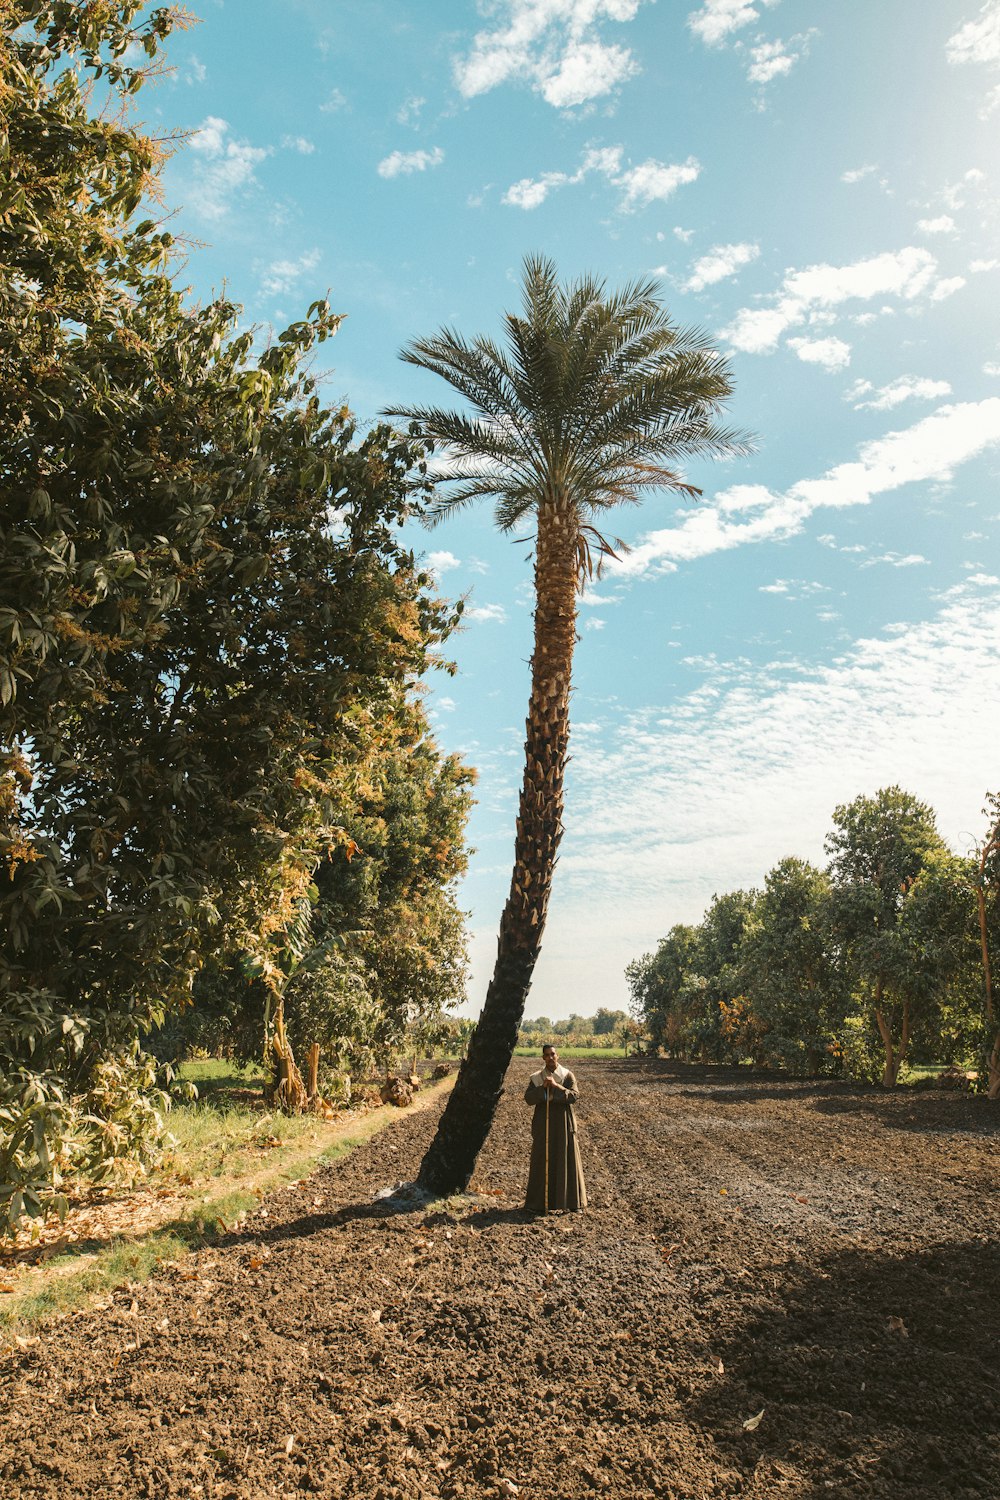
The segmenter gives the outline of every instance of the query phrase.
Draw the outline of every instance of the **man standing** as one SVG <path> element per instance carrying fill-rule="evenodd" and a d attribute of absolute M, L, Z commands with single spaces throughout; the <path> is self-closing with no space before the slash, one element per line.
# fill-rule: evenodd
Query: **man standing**
<path fill-rule="evenodd" d="M 548 1043 L 542 1050 L 543 1068 L 531 1076 L 524 1096 L 527 1103 L 534 1106 L 532 1125 L 532 1145 L 525 1207 L 536 1212 L 547 1212 L 551 1210 L 581 1210 L 587 1207 L 587 1196 L 577 1138 L 577 1125 L 573 1107 L 579 1096 L 576 1080 L 572 1072 L 560 1065 L 555 1047 Z"/>

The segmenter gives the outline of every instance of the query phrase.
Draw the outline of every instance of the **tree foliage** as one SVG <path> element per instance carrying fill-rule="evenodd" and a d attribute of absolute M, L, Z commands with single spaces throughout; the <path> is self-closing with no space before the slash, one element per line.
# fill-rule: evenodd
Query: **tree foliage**
<path fill-rule="evenodd" d="M 4 5 L 0 144 L 6 163 L 0 214 L 0 843 L 7 874 L 0 887 L 0 1221 L 39 1210 L 80 1163 L 109 1159 L 115 1099 L 133 1100 L 150 1067 L 136 1052 L 137 1037 L 187 1000 L 204 955 L 226 949 L 248 955 L 276 995 L 288 974 L 283 954 L 307 903 L 316 860 L 351 845 L 346 823 L 363 797 L 371 762 L 401 711 L 401 690 L 427 666 L 450 621 L 399 542 L 398 525 L 412 505 L 426 450 L 382 427 L 357 442 L 348 411 L 324 409 L 307 358 L 340 322 L 323 300 L 258 354 L 229 302 L 192 306 L 172 280 L 171 237 L 147 214 L 163 149 L 131 123 L 125 104 L 144 76 L 127 58 L 153 59 L 178 16 L 127 1 Z"/>
<path fill-rule="evenodd" d="M 983 931 L 991 944 L 998 930 L 994 847 L 987 838 L 981 862 L 954 855 L 941 839 L 931 807 L 895 786 L 836 808 L 826 848 L 831 861 L 824 871 L 798 858 L 785 858 L 767 875 L 762 892 L 736 892 L 714 899 L 699 926 L 675 926 L 654 952 L 632 963 L 626 971 L 634 1012 L 653 1045 L 673 1056 L 765 1062 L 808 1073 L 840 1069 L 893 1086 L 903 1063 L 914 1056 L 967 1060 L 988 1053 L 996 1038 L 985 1003 L 976 880 L 983 891 Z"/>

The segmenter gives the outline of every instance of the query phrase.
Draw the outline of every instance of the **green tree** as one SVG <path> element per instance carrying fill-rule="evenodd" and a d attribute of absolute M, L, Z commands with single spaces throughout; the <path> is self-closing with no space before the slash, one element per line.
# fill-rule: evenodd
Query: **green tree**
<path fill-rule="evenodd" d="M 591 1029 L 594 1035 L 601 1036 L 607 1036 L 612 1035 L 624 1025 L 628 1023 L 630 1018 L 626 1012 L 619 1009 L 613 1010 L 599 1006 L 592 1020 Z"/>
<path fill-rule="evenodd" d="M 258 356 L 229 303 L 189 306 L 170 278 L 171 237 L 138 213 L 154 192 L 159 147 L 97 95 L 105 88 L 124 105 L 143 81 L 127 56 L 153 58 L 175 18 L 126 0 L 5 6 L 0 83 L 5 179 L 0 205 L 0 627 L 0 920 L 0 1221 L 41 1211 L 67 1172 L 138 1153 L 156 1110 L 140 1108 L 152 1066 L 136 1056 L 137 1038 L 187 999 L 204 955 L 229 947 L 251 956 L 273 994 L 279 1034 L 288 934 L 300 923 L 316 861 L 350 839 L 344 823 L 400 686 L 422 671 L 449 622 L 397 538 L 423 463 L 423 446 L 380 428 L 357 445 L 348 412 L 325 410 L 303 360 L 340 322 L 321 301 Z"/>
<path fill-rule="evenodd" d="M 443 377 L 469 405 L 468 413 L 428 406 L 397 409 L 391 415 L 408 417 L 450 456 L 433 512 L 437 519 L 480 499 L 495 499 L 497 524 L 504 533 L 530 525 L 534 530 L 534 636 L 524 769 L 510 891 L 501 919 L 495 969 L 465 1064 L 419 1173 L 422 1186 L 440 1193 L 466 1186 L 495 1113 L 541 943 L 561 831 L 578 589 L 595 562 L 613 549 L 595 525 L 613 506 L 637 502 L 651 488 L 693 493 L 673 466 L 684 456 L 740 452 L 744 441 L 715 420 L 732 391 L 729 366 L 706 337 L 681 330 L 668 320 L 652 282 L 638 282 L 612 293 L 590 276 L 562 288 L 552 261 L 533 256 L 524 263 L 523 316 L 505 315 L 506 349 L 482 336 L 469 342 L 452 329 L 406 346 L 403 359 Z"/>
<path fill-rule="evenodd" d="M 737 1062 L 748 1051 L 755 1054 L 754 1060 L 760 1062 L 756 1037 L 752 1047 L 744 1044 L 753 1029 L 745 1025 L 738 1028 L 726 1027 L 727 1007 L 744 996 L 747 987 L 746 966 L 746 938 L 754 923 L 760 893 L 755 890 L 737 890 L 713 897 L 698 930 L 698 974 L 705 983 L 689 995 L 701 994 L 701 1009 L 692 1012 L 687 1026 L 692 1042 L 702 1058 L 719 1060 L 726 1056 Z"/>
<path fill-rule="evenodd" d="M 842 947 L 848 972 L 865 1024 L 878 1033 L 883 1050 L 883 1087 L 893 1088 L 913 1035 L 918 997 L 909 967 L 914 961 L 913 925 L 899 926 L 906 896 L 931 857 L 949 854 L 937 830 L 933 809 L 895 785 L 836 808 L 833 815 L 834 829 L 826 841 L 833 887 L 832 910 L 835 934 Z"/>
<path fill-rule="evenodd" d="M 686 1055 L 690 1042 L 689 1024 L 692 995 L 688 979 L 698 973 L 700 963 L 699 928 L 677 923 L 658 945 L 656 951 L 630 963 L 625 972 L 631 998 L 632 1015 L 649 1037 L 653 1050 L 662 1048 L 671 1057 Z"/>
<path fill-rule="evenodd" d="M 830 881 L 828 875 L 800 858 L 788 857 L 769 871 L 746 938 L 743 956 L 744 987 L 755 1014 L 767 1030 L 770 1050 L 793 1069 L 814 1075 L 841 1032 L 846 996 L 830 939 Z"/>

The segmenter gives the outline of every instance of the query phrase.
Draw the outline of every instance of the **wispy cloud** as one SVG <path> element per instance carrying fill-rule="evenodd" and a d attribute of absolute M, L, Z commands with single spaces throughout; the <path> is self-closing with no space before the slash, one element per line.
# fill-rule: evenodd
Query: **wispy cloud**
<path fill-rule="evenodd" d="M 220 117 L 209 115 L 189 141 L 192 153 L 193 175 L 185 195 L 188 205 L 204 218 L 214 220 L 223 218 L 230 212 L 237 197 L 256 184 L 256 167 L 271 154 L 271 148 L 254 146 L 243 140 L 233 137 L 228 122 Z"/>
<path fill-rule="evenodd" d="M 922 233 L 935 235 L 940 234 L 953 234 L 957 232 L 957 227 L 953 218 L 949 215 L 941 215 L 931 219 L 923 219 L 918 222 L 917 227 Z"/>
<path fill-rule="evenodd" d="M 701 165 L 692 157 L 683 163 L 669 164 L 651 159 L 634 166 L 622 167 L 623 147 L 588 148 L 574 173 L 556 171 L 545 173 L 537 178 L 525 178 L 511 185 L 503 196 L 503 203 L 527 210 L 540 206 L 552 191 L 578 184 L 592 174 L 603 176 L 622 192 L 620 208 L 626 212 L 645 206 L 654 201 L 668 199 L 681 186 L 697 180 Z"/>
<path fill-rule="evenodd" d="M 376 168 L 378 175 L 386 179 L 392 179 L 399 175 L 407 175 L 439 166 L 444 162 L 444 152 L 439 146 L 429 151 L 420 149 L 409 152 L 395 151 L 380 161 Z"/>
<path fill-rule="evenodd" d="M 875 388 L 869 380 L 858 380 L 846 394 L 846 399 L 852 402 L 856 409 L 891 410 L 909 400 L 917 399 L 926 400 L 938 399 L 951 394 L 951 385 L 946 381 L 908 375 L 904 375 L 880 388 Z"/>
<path fill-rule="evenodd" d="M 396 112 L 396 119 L 399 124 L 406 126 L 416 126 L 421 111 L 427 102 L 425 98 L 420 96 L 409 96 Z"/>
<path fill-rule="evenodd" d="M 282 147 L 292 150 L 304 155 L 312 155 L 316 149 L 315 144 L 306 137 L 286 135 L 282 137 Z"/>
<path fill-rule="evenodd" d="M 787 43 L 781 40 L 776 40 L 769 42 L 763 42 L 751 48 L 747 76 L 750 81 L 765 86 L 776 78 L 785 76 L 791 71 L 801 54 L 803 42 Z"/>
<path fill-rule="evenodd" d="M 961 278 L 939 279 L 937 259 L 926 248 L 910 246 L 842 266 L 819 264 L 786 273 L 781 286 L 764 307 L 742 308 L 722 334 L 735 348 L 748 353 L 772 353 L 787 330 L 803 323 L 818 311 L 828 311 L 849 302 L 892 296 L 911 303 L 925 294 L 931 301 L 958 289 Z"/>
<path fill-rule="evenodd" d="M 733 276 L 743 267 L 757 258 L 759 254 L 758 244 L 744 242 L 716 246 L 694 263 L 687 281 L 682 285 L 685 291 L 699 292 L 706 287 Z"/>
<path fill-rule="evenodd" d="M 1000 63 L 1000 0 L 988 0 L 982 7 L 978 19 L 968 22 L 946 41 L 946 57 L 951 64 L 976 63 Z"/>
<path fill-rule="evenodd" d="M 561 894 L 545 943 L 562 970 L 561 947 L 581 931 L 585 912 L 601 911 L 601 943 L 618 969 L 656 941 L 673 922 L 697 920 L 714 893 L 760 883 L 771 865 L 792 852 L 823 863 L 823 842 L 834 806 L 887 784 L 899 783 L 936 806 L 945 834 L 956 844 L 975 820 L 995 764 L 995 703 L 1000 690 L 1000 579 L 982 573 L 965 580 L 941 600 L 929 618 L 896 622 L 878 635 L 855 641 L 836 661 L 822 666 L 783 658 L 760 666 L 709 658 L 691 664 L 698 686 L 668 709 L 655 702 L 602 731 L 576 738 L 568 791 L 567 834 L 561 854 Z M 962 724 L 962 755 L 955 755 L 955 723 Z M 590 983 L 609 983 L 604 971 Z"/>
<path fill-rule="evenodd" d="M 929 560 L 921 554 L 915 553 L 902 554 L 897 552 L 890 551 L 879 555 L 870 557 L 861 562 L 860 566 L 865 569 L 880 565 L 885 565 L 897 568 L 905 568 L 929 565 Z"/>
<path fill-rule="evenodd" d="M 463 619 L 486 622 L 504 623 L 508 617 L 504 606 L 498 603 L 487 603 L 482 605 L 475 605 L 468 607 L 464 610 Z"/>
<path fill-rule="evenodd" d="M 320 252 L 315 249 L 304 254 L 297 259 L 279 259 L 272 262 L 264 269 L 261 278 L 261 293 L 267 296 L 280 296 L 290 291 L 303 276 L 317 267 L 320 261 Z"/>
<path fill-rule="evenodd" d="M 688 26 L 700 40 L 711 46 L 720 45 L 736 32 L 760 19 L 761 8 L 777 4 L 779 0 L 755 0 L 754 4 L 745 0 L 705 0 L 700 10 L 691 12 L 688 17 Z"/>
<path fill-rule="evenodd" d="M 551 105 L 561 109 L 572 108 L 609 93 L 638 71 L 638 65 L 629 49 L 604 40 L 603 27 L 608 22 L 624 23 L 634 18 L 642 0 L 503 0 L 495 7 L 503 19 L 495 28 L 478 33 L 468 55 L 454 59 L 455 80 L 462 95 L 470 99 L 509 81 L 525 82 Z"/>
<path fill-rule="evenodd" d="M 961 465 L 1000 444 L 1000 398 L 992 397 L 979 402 L 945 405 L 910 427 L 862 444 L 857 459 L 834 466 L 817 479 L 801 480 L 782 493 L 757 484 L 736 485 L 716 496 L 714 502 L 689 513 L 679 525 L 651 532 L 618 561 L 611 560 L 607 566 L 608 575 L 637 575 L 675 570 L 677 564 L 750 543 L 786 538 L 801 532 L 808 519 L 816 510 L 866 505 L 878 496 L 917 482 L 947 482 Z"/>
<path fill-rule="evenodd" d="M 841 174 L 840 180 L 845 184 L 853 185 L 877 174 L 879 170 L 878 166 L 874 164 L 867 164 L 860 167 L 846 170 Z"/>
<path fill-rule="evenodd" d="M 1000 63 L 1000 0 L 986 0 L 977 18 L 968 22 L 947 39 L 946 46 L 946 57 L 950 63 L 958 65 L 971 63 L 990 66 L 994 70 Z M 996 85 L 987 95 L 980 111 L 981 118 L 989 118 L 1000 106 L 1000 85 Z"/>

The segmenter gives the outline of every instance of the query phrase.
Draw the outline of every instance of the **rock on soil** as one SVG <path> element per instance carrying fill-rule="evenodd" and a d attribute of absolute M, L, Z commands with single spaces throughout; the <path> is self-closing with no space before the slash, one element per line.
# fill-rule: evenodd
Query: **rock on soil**
<path fill-rule="evenodd" d="M 51 1327 L 37 1343 L 0 1360 L 0 1496 L 227 1500 L 311 1494 L 343 1500 L 591 1496 L 709 1500 L 722 1497 L 994 1500 L 1000 1493 L 1000 1247 L 997 1210 L 999 1107 L 978 1096 L 878 1092 L 664 1062 L 580 1063 L 582 1147 L 593 1207 L 587 1214 L 532 1218 L 521 1209 L 530 1116 L 519 1095 L 530 1064 L 517 1062 L 470 1195 L 441 1205 L 376 1192 L 414 1176 L 437 1113 L 406 1114 L 346 1159 L 271 1200 L 238 1232 L 95 1310 Z"/>

